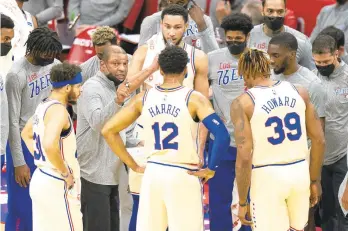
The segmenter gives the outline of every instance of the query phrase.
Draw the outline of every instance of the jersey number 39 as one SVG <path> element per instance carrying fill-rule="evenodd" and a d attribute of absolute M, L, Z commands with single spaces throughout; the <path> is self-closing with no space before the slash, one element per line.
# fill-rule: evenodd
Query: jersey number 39
<path fill-rule="evenodd" d="M 265 124 L 266 127 L 269 127 L 275 124 L 274 130 L 275 134 L 275 136 L 267 138 L 269 143 L 273 145 L 278 145 L 282 143 L 286 138 L 286 137 L 291 141 L 295 141 L 300 139 L 302 135 L 301 125 L 300 118 L 298 114 L 294 112 L 286 114 L 283 120 L 280 118 L 276 116 L 268 118 L 268 119 Z M 284 127 L 288 129 L 289 131 L 287 134 L 286 132 L 285 134 Z"/>
<path fill-rule="evenodd" d="M 155 138 L 155 142 L 154 146 L 155 150 L 160 150 L 171 149 L 178 150 L 178 142 L 172 142 L 172 141 L 178 134 L 178 128 L 175 124 L 171 122 L 167 122 L 161 127 L 161 131 L 160 131 L 160 127 L 158 122 L 157 122 L 153 124 L 152 129 L 153 129 Z M 164 138 L 161 143 L 160 137 L 161 139 L 160 132 L 162 131 L 171 131 L 169 130 L 173 131 L 165 138 Z"/>
<path fill-rule="evenodd" d="M 41 146 L 40 136 L 35 133 L 34 132 L 33 137 L 35 143 L 34 154 L 34 158 L 35 160 L 39 160 L 42 159 L 42 161 L 45 161 L 45 157 L 44 157 Z"/>

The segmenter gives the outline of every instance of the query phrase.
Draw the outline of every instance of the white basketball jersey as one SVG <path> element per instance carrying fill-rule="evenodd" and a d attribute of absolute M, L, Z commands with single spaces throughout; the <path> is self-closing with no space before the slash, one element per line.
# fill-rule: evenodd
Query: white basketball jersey
<path fill-rule="evenodd" d="M 144 61 L 143 69 L 144 69 L 151 65 L 153 61 L 156 56 L 157 55 L 161 53 L 161 51 L 165 49 L 165 44 L 164 42 L 162 33 L 158 33 L 152 37 L 148 40 L 147 45 L 148 47 L 146 57 Z M 183 49 L 187 52 L 189 60 L 187 66 L 187 75 L 186 75 L 184 80 L 183 85 L 192 89 L 193 89 L 194 85 L 195 70 L 195 66 L 194 62 L 195 58 L 195 48 L 192 46 L 185 43 L 184 42 Z M 146 83 L 152 87 L 163 84 L 163 76 L 161 75 L 159 70 L 158 70 L 149 77 L 145 82 Z"/>
<path fill-rule="evenodd" d="M 170 89 L 164 89 L 158 86 L 157 86 L 146 91 L 144 95 L 142 112 L 145 143 L 145 152 L 149 161 L 156 161 L 175 164 L 199 164 L 199 158 L 197 152 L 197 142 L 194 138 L 197 131 L 197 126 L 188 110 L 188 101 L 193 90 L 187 87 L 182 86 Z"/>
<path fill-rule="evenodd" d="M 46 168 L 56 170 L 52 163 L 49 160 L 43 146 L 43 142 L 45 134 L 45 126 L 44 119 L 47 109 L 51 106 L 55 104 L 60 104 L 60 101 L 45 99 L 38 106 L 33 117 L 34 147 L 34 161 L 35 165 L 39 168 Z M 61 156 L 64 161 L 69 168 L 73 171 L 75 179 L 80 177 L 80 170 L 79 165 L 77 160 L 76 143 L 76 139 L 72 121 L 69 115 L 70 126 L 69 130 L 62 132 L 61 134 L 59 143 L 61 152 Z"/>
<path fill-rule="evenodd" d="M 34 30 L 34 25 L 33 21 L 32 16 L 29 12 L 25 11 L 22 11 L 26 20 L 27 24 L 29 28 L 30 33 L 32 30 Z"/>
<path fill-rule="evenodd" d="M 259 166 L 278 164 L 286 164 L 301 160 L 306 158 L 308 153 L 307 139 L 305 119 L 305 112 L 306 108 L 305 103 L 295 87 L 291 83 L 278 81 L 273 86 L 267 87 L 256 86 L 248 90 L 247 93 L 251 97 L 255 104 L 253 115 L 250 121 L 251 125 L 253 140 L 253 166 Z"/>

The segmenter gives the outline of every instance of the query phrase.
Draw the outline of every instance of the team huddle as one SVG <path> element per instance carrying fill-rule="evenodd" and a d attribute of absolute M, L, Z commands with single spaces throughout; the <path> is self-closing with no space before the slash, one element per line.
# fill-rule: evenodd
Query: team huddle
<path fill-rule="evenodd" d="M 188 41 L 190 37 L 186 32 L 191 20 L 188 10 L 180 5 L 171 4 L 160 13 L 160 32 L 150 36 L 140 45 L 131 58 L 117 45 L 112 32 L 104 27 L 97 29 L 94 35 L 97 57 L 79 66 L 54 60 L 62 49 L 56 34 L 46 28 L 36 28 L 28 37 L 26 58 L 19 59 L 6 78 L 6 90 L 9 103 L 10 133 L 7 160 L 13 162 L 15 168 L 9 171 L 10 179 L 8 184 L 17 195 L 21 195 L 20 202 L 9 196 L 9 212 L 15 211 L 25 218 L 29 208 L 32 213 L 32 229 L 36 231 L 59 230 L 103 230 L 116 230 L 119 221 L 111 219 L 105 224 L 100 219 L 113 216 L 113 196 L 118 189 L 110 186 L 121 184 L 114 174 L 100 176 L 97 168 L 114 169 L 118 160 L 129 181 L 129 190 L 133 197 L 133 209 L 128 231 L 204 231 L 203 185 L 208 181 L 211 192 L 210 203 L 219 205 L 211 208 L 211 227 L 223 231 L 232 224 L 231 208 L 219 196 L 226 192 L 228 204 L 232 204 L 232 190 L 238 205 L 237 218 L 242 231 L 297 231 L 305 229 L 311 216 L 311 209 L 319 203 L 322 194 L 321 179 L 325 148 L 324 128 L 325 100 L 340 101 L 332 98 L 327 99 L 321 81 L 325 82 L 325 77 L 337 72 L 317 65 L 319 79 L 305 67 L 313 68 L 312 52 L 316 63 L 327 64 L 332 55 L 336 67 L 342 67 L 342 72 L 348 73 L 347 65 L 337 60 L 335 39 L 327 35 L 320 35 L 313 41 L 313 49 L 307 52 L 307 38 L 295 35 L 288 29 L 266 39 L 261 26 L 253 27 L 250 17 L 242 13 L 231 14 L 223 19 L 221 27 L 225 32 L 227 48 L 213 49 L 216 42 L 203 41 L 201 50 Z M 93 218 L 98 205 L 104 206 L 105 199 L 108 205 L 107 213 Z M 75 133 L 73 118 L 66 108 L 71 104 L 77 116 L 77 128 Z M 103 179 L 108 188 L 97 188 L 98 181 L 89 180 L 96 176 Z M 137 145 L 128 145 L 129 133 L 136 133 Z M 114 153 L 103 162 L 99 154 L 105 151 Z M 102 200 L 94 199 L 93 190 L 106 195 Z M 30 199 L 33 207 L 24 209 L 14 204 L 26 204 Z M 250 47 L 259 43 L 268 44 L 263 50 Z M 269 3 L 268 7 L 276 9 L 282 0 Z M 15 224 L 18 220 L 9 216 L 8 225 Z M 336 96 L 342 95 L 338 88 L 331 87 Z M 37 71 L 37 75 L 27 75 L 28 69 Z M 219 220 L 219 212 L 231 218 Z M 336 109 L 346 111 L 348 103 Z M 86 63 L 94 66 L 86 71 Z M 208 140 L 209 146 L 206 154 L 205 146 Z"/>

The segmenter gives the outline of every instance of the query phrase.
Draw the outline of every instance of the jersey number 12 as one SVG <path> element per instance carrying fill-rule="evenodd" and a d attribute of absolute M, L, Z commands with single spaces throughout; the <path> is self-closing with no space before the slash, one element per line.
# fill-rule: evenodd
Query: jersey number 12
<path fill-rule="evenodd" d="M 167 122 L 160 128 L 159 123 L 157 122 L 152 125 L 152 130 L 153 128 L 155 138 L 155 142 L 154 146 L 155 150 L 160 150 L 171 149 L 178 150 L 178 142 L 171 142 L 178 134 L 178 127 L 172 122 Z M 161 138 L 160 133 L 162 131 L 167 131 L 169 130 L 173 131 L 165 138 L 161 141 L 160 138 Z"/>
<path fill-rule="evenodd" d="M 282 144 L 286 137 L 291 141 L 295 141 L 300 139 L 302 135 L 301 125 L 300 118 L 298 114 L 294 112 L 286 114 L 283 120 L 279 117 L 275 116 L 268 118 L 265 124 L 266 127 L 269 127 L 275 124 L 274 131 L 277 136 L 269 137 L 267 138 L 268 142 L 274 145 Z M 291 131 L 285 134 L 284 127 Z"/>

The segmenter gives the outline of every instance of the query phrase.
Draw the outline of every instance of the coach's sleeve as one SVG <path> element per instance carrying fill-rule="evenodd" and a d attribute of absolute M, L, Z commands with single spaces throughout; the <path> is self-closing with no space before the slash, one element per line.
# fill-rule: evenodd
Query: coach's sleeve
<path fill-rule="evenodd" d="M 141 25 L 140 34 L 140 36 L 138 46 L 139 47 L 145 44 L 153 35 L 157 33 L 157 27 L 156 29 L 157 24 L 154 16 L 152 14 L 151 16 L 147 16 L 143 21 Z"/>
<path fill-rule="evenodd" d="M 325 117 L 325 91 L 323 86 L 319 81 L 315 81 L 311 83 L 308 90 L 309 91 L 310 99 L 315 108 L 317 112 L 319 117 L 321 118 Z"/>
<path fill-rule="evenodd" d="M 26 164 L 23 153 L 21 143 L 20 127 L 19 125 L 21 105 L 21 97 L 22 87 L 18 78 L 17 74 L 10 72 L 6 76 L 6 87 L 5 87 L 7 95 L 8 102 L 9 118 L 9 143 L 14 167 L 22 166 Z"/>
<path fill-rule="evenodd" d="M 109 103 L 107 105 L 103 106 L 101 94 L 99 92 L 103 90 L 102 86 L 93 81 L 85 83 L 81 97 L 83 98 L 80 103 L 84 106 L 81 107 L 85 117 L 91 128 L 96 131 L 101 132 L 104 125 L 113 115 L 121 109 L 121 106 L 117 105 L 115 101 L 115 98 L 109 99 Z"/>
<path fill-rule="evenodd" d="M 214 29 L 213 24 L 209 16 L 204 15 L 204 19 L 207 27 L 204 31 L 198 33 L 199 38 L 200 36 L 201 42 L 202 50 L 206 53 L 219 49 L 219 46 L 215 37 Z"/>

